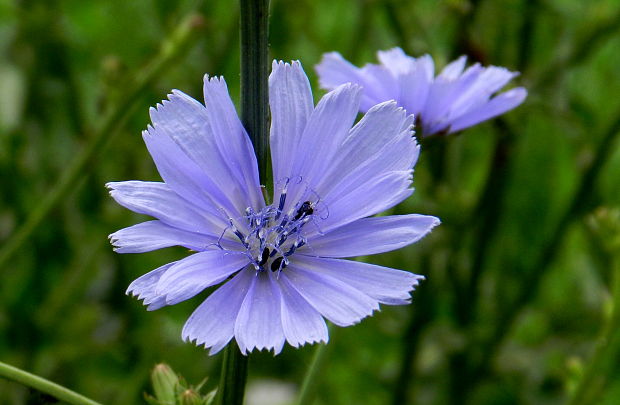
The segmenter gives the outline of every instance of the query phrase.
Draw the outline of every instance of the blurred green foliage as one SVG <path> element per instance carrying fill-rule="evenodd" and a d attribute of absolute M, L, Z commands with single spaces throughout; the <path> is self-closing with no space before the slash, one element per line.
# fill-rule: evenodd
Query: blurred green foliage
<path fill-rule="evenodd" d="M 620 124 L 620 5 L 617 1 L 543 0 L 297 0 L 272 0 L 271 51 L 274 59 L 301 59 L 319 98 L 313 68 L 323 52 L 336 50 L 358 65 L 374 61 L 376 50 L 399 46 L 412 55 L 431 53 L 440 67 L 463 52 L 473 60 L 523 72 L 517 80 L 531 91 L 525 104 L 504 117 L 424 146 L 415 177 L 416 194 L 394 211 L 438 215 L 444 222 L 431 236 L 409 248 L 368 259 L 374 263 L 411 270 L 427 276 L 409 307 L 389 307 L 357 326 L 334 331 L 317 395 L 317 404 L 560 404 L 569 399 L 595 349 L 609 302 L 612 255 L 583 219 L 598 206 L 617 207 L 620 203 L 620 158 L 615 140 Z M 0 272 L 0 359 L 53 380 L 103 403 L 143 403 L 153 365 L 164 360 L 191 382 L 210 376 L 206 392 L 216 385 L 221 358 L 180 340 L 182 324 L 208 292 L 186 302 L 150 313 L 136 300 L 123 294 L 135 277 L 186 254 L 181 248 L 137 255 L 114 255 L 105 237 L 112 232 L 145 219 L 114 204 L 103 186 L 106 182 L 130 179 L 159 180 L 139 133 L 148 124 L 148 109 L 176 87 L 200 99 L 203 73 L 225 76 L 234 99 L 238 100 L 238 5 L 233 1 L 101 0 L 0 1 L 0 245 L 7 241 L 48 193 L 76 155 L 88 145 L 104 114 L 124 99 L 126 84 L 141 71 L 185 15 L 198 12 L 204 19 L 203 33 L 194 46 L 140 95 L 137 106 L 112 143 L 101 149 L 72 189 Z M 299 386 L 314 348 L 285 348 L 281 356 L 259 353 L 250 358 L 250 386 L 268 379 Z M 0 379 L 0 405 L 45 403 L 45 397 Z M 610 368 L 601 403 L 612 405 L 620 402 L 620 361 Z M 248 405 L 257 398 L 249 392 Z"/>

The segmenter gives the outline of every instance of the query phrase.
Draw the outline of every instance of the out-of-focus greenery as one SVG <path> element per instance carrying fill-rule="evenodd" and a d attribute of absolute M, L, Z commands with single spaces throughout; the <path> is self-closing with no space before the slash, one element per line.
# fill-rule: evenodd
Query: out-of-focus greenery
<path fill-rule="evenodd" d="M 620 5 L 617 1 L 545 0 L 347 0 L 272 0 L 271 51 L 274 59 L 301 59 L 315 89 L 315 98 L 321 96 L 312 67 L 324 52 L 336 50 L 358 65 L 374 61 L 376 50 L 399 46 L 412 55 L 431 53 L 440 67 L 463 52 L 473 61 L 504 66 L 523 73 L 515 80 L 531 91 L 526 103 L 506 116 L 424 146 L 415 176 L 416 194 L 394 211 L 438 215 L 444 223 L 424 240 L 409 248 L 367 259 L 372 262 L 427 275 L 409 307 L 388 307 L 357 326 L 334 331 L 317 392 L 317 404 L 559 404 L 568 401 L 584 374 L 609 317 L 612 264 L 616 259 L 585 219 L 597 206 L 614 207 L 620 205 L 620 154 L 615 151 L 620 115 Z M 236 1 L 0 0 L 0 249 L 50 191 L 73 160 L 89 144 L 105 113 L 124 99 L 127 84 L 153 58 L 162 42 L 188 14 L 198 13 L 205 19 L 200 39 L 135 100 L 138 104 L 111 143 L 97 153 L 73 188 L 0 272 L 0 359 L 53 380 L 103 403 L 144 403 L 143 392 L 152 392 L 148 378 L 153 365 L 163 360 L 195 384 L 210 375 L 206 392 L 216 385 L 221 359 L 179 339 L 183 323 L 208 292 L 181 304 L 151 312 L 123 292 L 134 278 L 160 265 L 186 255 L 182 248 L 137 255 L 114 255 L 105 237 L 112 232 L 145 219 L 114 204 L 103 187 L 107 181 L 160 179 L 139 135 L 149 122 L 148 109 L 176 87 L 200 99 L 203 73 L 225 76 L 234 99 L 238 100 L 238 7 Z M 250 384 L 273 380 L 298 387 L 315 348 L 285 348 L 281 355 L 255 354 L 250 358 Z M 0 404 L 44 404 L 47 397 L 0 379 Z M 610 383 L 601 385 L 600 404 L 617 404 L 620 397 L 620 361 L 612 362 L 600 371 Z"/>

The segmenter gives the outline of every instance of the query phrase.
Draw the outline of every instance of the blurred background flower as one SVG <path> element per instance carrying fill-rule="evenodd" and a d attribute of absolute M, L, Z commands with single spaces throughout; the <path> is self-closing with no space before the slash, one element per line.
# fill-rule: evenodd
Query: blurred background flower
<path fill-rule="evenodd" d="M 353 82 L 363 87 L 363 99 L 360 111 L 364 112 L 374 105 L 389 100 L 396 100 L 398 104 L 416 117 L 416 128 L 418 136 L 457 132 L 502 114 L 520 105 L 525 99 L 527 92 L 522 86 L 497 94 L 499 90 L 518 74 L 497 66 L 482 67 L 478 62 L 465 70 L 466 56 L 462 56 L 450 63 L 436 76 L 433 58 L 428 54 L 416 58 L 405 54 L 399 47 L 390 50 L 377 52 L 380 65 L 369 63 L 359 69 L 344 59 L 340 53 L 334 52 L 324 54 L 321 61 L 315 68 L 319 76 L 319 82 L 322 88 L 330 90 L 346 82 Z"/>

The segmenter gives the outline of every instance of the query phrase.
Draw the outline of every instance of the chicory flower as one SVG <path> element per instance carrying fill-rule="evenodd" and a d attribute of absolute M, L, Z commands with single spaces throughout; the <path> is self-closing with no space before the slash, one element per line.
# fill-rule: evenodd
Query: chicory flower
<path fill-rule="evenodd" d="M 457 132 L 502 114 L 520 105 L 527 96 L 527 92 L 522 86 L 497 94 L 499 90 L 518 74 L 501 67 L 494 66 L 484 67 L 477 63 L 465 69 L 466 57 L 462 56 L 449 64 L 436 77 L 434 71 L 434 63 L 430 54 L 417 58 L 406 55 L 399 47 L 386 51 L 378 51 L 379 64 L 368 64 L 361 68 L 353 65 L 336 52 L 324 54 L 322 60 L 316 67 L 321 87 L 330 90 L 348 82 L 359 84 L 364 88 L 360 111 L 365 112 L 375 105 L 388 100 L 394 100 L 409 113 L 416 117 L 416 130 L 426 136 L 436 134 Z"/>
<path fill-rule="evenodd" d="M 264 200 L 256 159 L 250 140 L 238 117 L 223 78 L 204 78 L 204 105 L 177 90 L 150 112 L 152 123 L 142 136 L 164 182 L 131 181 L 108 183 L 113 198 L 123 207 L 155 218 L 109 235 L 117 253 L 138 253 L 178 245 L 195 252 L 179 261 L 168 263 L 136 279 L 127 289 L 152 310 L 184 301 L 212 286 L 220 285 L 194 312 L 183 327 L 182 337 L 211 349 L 210 354 L 217 353 L 234 338 L 243 353 L 265 349 L 280 353 L 285 341 L 294 346 L 329 340 L 324 317 L 338 326 L 352 325 L 379 309 L 379 304 L 400 305 L 410 302 L 410 293 L 423 277 L 401 270 L 341 259 L 399 249 L 424 237 L 439 221 L 436 217 L 420 215 L 372 217 L 410 196 L 413 168 L 420 150 L 412 134 L 413 118 L 391 101 L 374 106 L 354 125 L 361 97 L 361 87 L 347 83 L 325 95 L 315 108 L 310 86 L 300 63 L 274 62 L 269 82 L 271 117 L 270 141 L 273 172 L 273 204 Z"/>

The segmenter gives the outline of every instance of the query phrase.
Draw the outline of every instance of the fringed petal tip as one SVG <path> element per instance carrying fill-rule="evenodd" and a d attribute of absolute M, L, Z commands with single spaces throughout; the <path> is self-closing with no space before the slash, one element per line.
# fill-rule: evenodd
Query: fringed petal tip
<path fill-rule="evenodd" d="M 293 60 L 289 62 L 288 62 L 281 60 L 274 59 L 272 62 L 272 74 L 278 70 L 283 68 L 286 69 L 293 68 L 298 69 L 302 69 L 302 65 L 300 61 L 298 60 Z"/>
<path fill-rule="evenodd" d="M 108 189 L 111 196 L 117 186 L 118 185 L 123 182 L 108 182 L 105 184 L 105 188 Z"/>
<path fill-rule="evenodd" d="M 147 307 L 147 311 L 154 311 L 168 305 L 165 300 L 165 296 L 154 296 L 144 293 L 139 293 L 128 288 L 125 294 L 142 302 L 142 304 Z"/>
<path fill-rule="evenodd" d="M 213 83 L 217 82 L 218 84 L 222 84 L 226 85 L 226 82 L 224 77 L 220 75 L 218 76 L 211 76 L 208 74 L 203 75 L 203 80 L 204 84 Z"/>
<path fill-rule="evenodd" d="M 119 250 L 122 249 L 119 238 L 117 236 L 118 231 L 107 236 L 109 242 L 112 246 L 114 252 L 121 253 Z"/>

